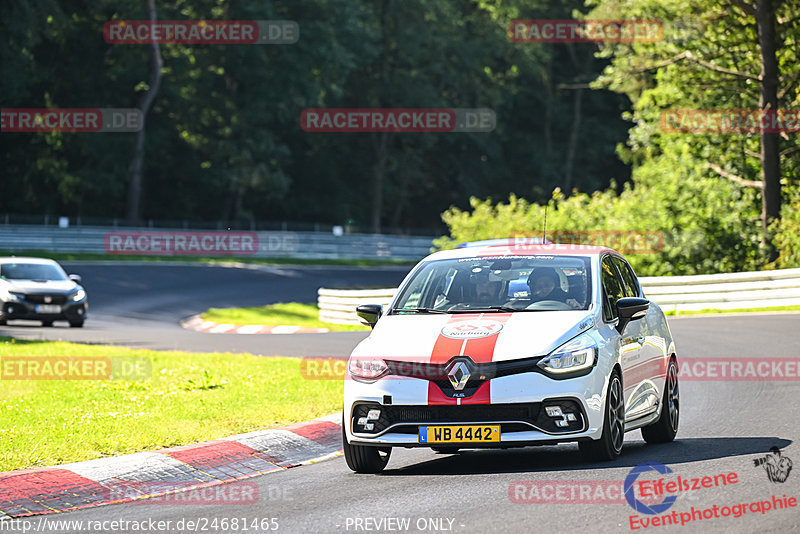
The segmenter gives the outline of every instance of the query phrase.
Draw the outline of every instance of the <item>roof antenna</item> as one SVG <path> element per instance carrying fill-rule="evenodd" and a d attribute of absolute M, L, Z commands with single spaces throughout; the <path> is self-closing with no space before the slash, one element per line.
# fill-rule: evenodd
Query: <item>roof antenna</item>
<path fill-rule="evenodd" d="M 544 221 L 543 231 L 542 244 L 546 244 L 546 224 L 547 212 L 547 208 L 549 204 L 549 200 L 548 202 L 545 206 Z"/>

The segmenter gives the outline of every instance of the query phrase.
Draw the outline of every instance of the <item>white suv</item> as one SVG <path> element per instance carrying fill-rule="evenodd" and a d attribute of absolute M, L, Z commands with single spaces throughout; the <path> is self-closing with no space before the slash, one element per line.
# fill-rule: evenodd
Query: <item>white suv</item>
<path fill-rule="evenodd" d="M 374 331 L 356 347 L 348 361 L 344 397 L 343 430 L 344 451 L 348 467 L 357 472 L 377 473 L 386 466 L 392 447 L 429 447 L 440 452 L 455 452 L 462 448 L 523 446 L 561 442 L 578 442 L 581 451 L 593 459 L 612 460 L 621 454 L 624 432 L 640 428 L 646 442 L 673 441 L 679 420 L 678 368 L 675 345 L 661 308 L 646 300 L 633 270 L 621 255 L 608 248 L 570 245 L 516 245 L 504 240 L 502 244 L 463 248 L 435 253 L 422 260 L 407 276 L 387 311 L 378 305 L 359 305 L 357 313 Z"/>

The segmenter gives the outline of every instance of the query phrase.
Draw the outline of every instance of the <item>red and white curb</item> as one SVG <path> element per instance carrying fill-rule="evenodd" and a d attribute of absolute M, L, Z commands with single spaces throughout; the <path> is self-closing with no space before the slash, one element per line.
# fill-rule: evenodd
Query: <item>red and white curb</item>
<path fill-rule="evenodd" d="M 341 413 L 280 428 L 253 432 L 196 444 L 57 466 L 0 473 L 0 521 L 11 518 L 62 512 L 114 503 L 130 502 L 162 495 L 179 494 L 243 480 L 256 476 L 305 464 L 313 463 L 342 454 Z M 224 502 L 212 502 L 207 504 L 231 504 Z"/>
<path fill-rule="evenodd" d="M 286 325 L 277 326 L 261 325 L 249 325 L 239 326 L 232 324 L 222 324 L 211 321 L 205 321 L 198 315 L 196 315 L 184 320 L 180 323 L 183 328 L 208 333 L 247 334 L 283 334 L 306 333 L 325 333 L 330 331 L 326 328 L 317 328 Z"/>

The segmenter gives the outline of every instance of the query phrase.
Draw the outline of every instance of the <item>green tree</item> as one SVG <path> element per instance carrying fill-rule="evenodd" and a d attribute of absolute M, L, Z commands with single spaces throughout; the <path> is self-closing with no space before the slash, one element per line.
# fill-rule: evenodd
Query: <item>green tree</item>
<path fill-rule="evenodd" d="M 595 18 L 657 19 L 664 22 L 664 39 L 655 43 L 616 44 L 604 46 L 600 54 L 613 60 L 595 86 L 610 88 L 628 95 L 635 105 L 631 119 L 635 125 L 631 132 L 626 153 L 632 162 L 641 166 L 654 165 L 664 169 L 680 154 L 687 155 L 681 161 L 694 169 L 683 168 L 687 176 L 709 174 L 734 183 L 739 187 L 751 187 L 761 190 L 761 221 L 764 244 L 770 249 L 768 227 L 780 215 L 781 177 L 788 183 L 798 181 L 797 162 L 781 165 L 781 158 L 795 153 L 796 141 L 784 133 L 766 132 L 760 134 L 664 134 L 657 127 L 660 112 L 671 108 L 776 110 L 796 108 L 800 101 L 798 43 L 800 32 L 800 4 L 781 0 L 727 1 L 697 0 L 648 0 L 624 5 L 614 0 L 598 0 L 589 16 Z"/>

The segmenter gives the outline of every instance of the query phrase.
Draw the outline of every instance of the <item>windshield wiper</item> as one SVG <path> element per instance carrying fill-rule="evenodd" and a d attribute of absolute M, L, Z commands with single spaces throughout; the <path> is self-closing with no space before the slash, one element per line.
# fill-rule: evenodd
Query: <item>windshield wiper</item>
<path fill-rule="evenodd" d="M 419 313 L 426 313 L 445 314 L 450 313 L 447 311 L 422 307 L 418 307 L 416 308 L 393 308 L 392 311 L 395 312 L 411 311 Z"/>
<path fill-rule="evenodd" d="M 479 313 L 492 312 L 524 312 L 545 311 L 545 310 L 518 308 L 511 307 L 507 306 L 488 306 L 481 308 L 476 308 L 462 311 L 466 311 Z"/>

